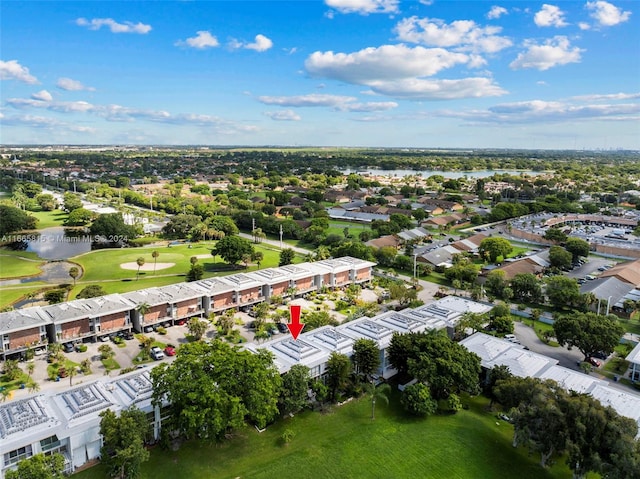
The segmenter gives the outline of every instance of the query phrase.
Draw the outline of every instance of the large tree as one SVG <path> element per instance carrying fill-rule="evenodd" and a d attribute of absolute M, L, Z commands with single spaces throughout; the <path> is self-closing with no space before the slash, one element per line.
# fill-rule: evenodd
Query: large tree
<path fill-rule="evenodd" d="M 507 239 L 500 237 L 489 237 L 482 240 L 479 247 L 479 253 L 481 257 L 488 258 L 491 263 L 495 263 L 499 257 L 506 258 L 508 254 L 513 251 L 513 247 Z"/>
<path fill-rule="evenodd" d="M 227 263 L 231 265 L 236 265 L 241 261 L 244 255 L 251 255 L 253 252 L 253 247 L 250 241 L 238 236 L 226 236 L 218 241 L 212 251 L 212 255 L 215 256 L 219 255 Z"/>
<path fill-rule="evenodd" d="M 565 243 L 565 249 L 572 254 L 572 258 L 573 262 L 577 261 L 581 257 L 588 257 L 590 250 L 590 246 L 588 242 L 582 239 L 573 237 L 569 237 Z"/>
<path fill-rule="evenodd" d="M 114 213 L 112 214 L 101 214 L 94 220 L 90 228 L 91 234 L 98 236 L 101 236 L 111 242 L 125 242 L 134 239 L 136 235 L 136 231 L 134 227 L 126 224 L 121 213 Z"/>
<path fill-rule="evenodd" d="M 295 413 L 304 408 L 309 401 L 309 397 L 308 393 L 310 386 L 310 371 L 308 367 L 300 364 L 294 364 L 287 373 L 282 376 L 282 386 L 278 403 L 281 414 Z"/>
<path fill-rule="evenodd" d="M 326 372 L 327 374 L 327 386 L 329 387 L 330 397 L 332 401 L 336 400 L 339 396 L 346 388 L 352 369 L 352 365 L 349 357 L 343 354 L 335 352 L 332 352 L 327 362 Z"/>
<path fill-rule="evenodd" d="M 571 265 L 572 261 L 572 254 L 564 248 L 560 246 L 555 245 L 550 247 L 549 254 L 549 261 L 552 267 L 563 269 L 567 268 Z"/>
<path fill-rule="evenodd" d="M 401 397 L 401 403 L 404 409 L 412 415 L 421 416 L 426 416 L 435 413 L 437 409 L 437 403 L 431 396 L 430 389 L 424 384 L 420 382 L 407 386 L 404 390 Z"/>
<path fill-rule="evenodd" d="M 154 387 L 154 405 L 166 400 L 172 404 L 171 415 L 173 426 L 187 437 L 218 439 L 230 430 L 241 427 L 246 419 L 262 428 L 278 415 L 278 401 L 282 380 L 270 354 L 264 350 L 256 354 L 232 346 L 225 342 L 216 340 L 210 343 L 196 342 L 183 345 L 179 350 L 175 360 L 172 364 L 163 363 L 152 370 L 151 375 Z"/>
<path fill-rule="evenodd" d="M 612 352 L 615 347 L 624 333 L 624 329 L 617 321 L 614 316 L 600 316 L 592 312 L 582 313 L 574 312 L 570 314 L 560 315 L 555 321 L 553 327 L 556 338 L 561 345 L 565 345 L 569 347 L 575 347 L 584 354 L 585 360 L 594 354 L 599 352 L 603 352 L 608 355 Z"/>
<path fill-rule="evenodd" d="M 58 453 L 46 456 L 40 453 L 18 462 L 16 469 L 9 469 L 5 471 L 5 479 L 63 479 L 67 476 L 63 475 L 65 461 L 63 456 Z"/>
<path fill-rule="evenodd" d="M 353 359 L 356 372 L 364 376 L 367 381 L 377 370 L 380 364 L 380 351 L 375 340 L 361 338 L 355 341 L 353 347 Z"/>
<path fill-rule="evenodd" d="M 293 249 L 289 248 L 284 248 L 286 249 L 281 250 L 279 258 L 279 266 L 285 266 L 293 263 L 295 257 L 295 253 Z"/>
<path fill-rule="evenodd" d="M 120 479 L 132 479 L 138 477 L 141 464 L 149 459 L 149 452 L 144 445 L 145 438 L 149 430 L 149 423 L 145 413 L 134 407 L 120 412 L 119 417 L 112 410 L 107 409 L 101 413 L 100 432 L 103 437 L 103 445 L 101 451 L 101 460 L 111 477 L 116 477 Z"/>
<path fill-rule="evenodd" d="M 580 292 L 578 284 L 576 280 L 562 275 L 557 275 L 548 278 L 546 282 L 546 295 L 550 303 L 554 306 L 560 309 L 576 305 L 580 298 Z"/>
<path fill-rule="evenodd" d="M 567 239 L 567 234 L 559 228 L 551 228 L 547 229 L 543 236 L 545 239 L 559 243 L 564 243 Z"/>
<path fill-rule="evenodd" d="M 513 291 L 513 299 L 518 301 L 530 303 L 540 303 L 543 299 L 542 289 L 540 280 L 533 273 L 519 273 L 513 277 L 510 283 L 511 290 Z"/>
<path fill-rule="evenodd" d="M 29 215 L 18 208 L 11 206 L 0 204 L 0 218 L 3 218 L 0 222 L 0 234 L 4 235 L 8 233 L 16 232 L 24 230 L 28 230 L 35 229 L 38 221 L 35 217 Z"/>

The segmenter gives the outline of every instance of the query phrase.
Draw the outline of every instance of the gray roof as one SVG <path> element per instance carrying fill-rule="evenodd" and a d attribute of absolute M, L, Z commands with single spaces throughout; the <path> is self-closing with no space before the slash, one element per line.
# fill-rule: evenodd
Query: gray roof
<path fill-rule="evenodd" d="M 595 280 L 588 281 L 581 286 L 580 291 L 582 294 L 590 292 L 594 294 L 598 298 L 608 301 L 611 306 L 615 305 L 617 303 L 629 293 L 635 289 L 634 286 L 615 277 L 609 277 L 605 278 L 599 278 Z"/>

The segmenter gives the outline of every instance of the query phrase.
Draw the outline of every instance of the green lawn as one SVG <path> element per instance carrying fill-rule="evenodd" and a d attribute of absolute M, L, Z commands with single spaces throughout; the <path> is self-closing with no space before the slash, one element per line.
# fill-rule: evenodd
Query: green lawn
<path fill-rule="evenodd" d="M 353 401 L 326 414 L 307 412 L 280 421 L 261 433 L 250 427 L 238 431 L 233 439 L 217 444 L 197 440 L 185 444 L 176 452 L 153 448 L 149 462 L 143 465 L 139 478 L 176 477 L 193 479 L 238 478 L 284 478 L 309 479 L 417 478 L 477 479 L 481 478 L 522 479 L 551 479 L 570 478 L 571 474 L 561 460 L 550 469 L 541 469 L 536 455 L 530 457 L 525 449 L 511 447 L 512 426 L 495 418 L 495 413 L 486 412 L 487 399 L 472 399 L 470 409 L 451 416 L 435 416 L 425 419 L 408 418 L 399 407 L 398 394 L 394 393 L 389 406 L 378 402 L 375 420 L 371 420 L 371 405 L 367 399 Z M 103 468 L 97 466 L 74 475 L 79 479 L 106 477 Z M 286 428 L 292 430 L 296 435 L 289 445 L 282 444 L 281 435 Z"/>
<path fill-rule="evenodd" d="M 67 213 L 61 210 L 55 210 L 51 211 L 42 211 L 30 212 L 28 213 L 38 219 L 37 228 L 41 229 L 58 226 L 63 226 L 63 222 L 67 219 L 68 215 Z"/>
<path fill-rule="evenodd" d="M 3 249 L 0 253 L 0 279 L 30 276 L 36 275 L 40 273 L 40 265 L 44 263 L 44 260 L 38 259 L 34 253 L 32 258 L 28 257 L 29 253 L 25 254 L 10 254 L 15 252 Z"/>

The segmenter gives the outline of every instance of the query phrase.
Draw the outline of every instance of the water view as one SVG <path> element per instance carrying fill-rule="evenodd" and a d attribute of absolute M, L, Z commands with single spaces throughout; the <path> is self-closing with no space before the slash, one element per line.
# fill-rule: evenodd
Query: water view
<path fill-rule="evenodd" d="M 40 230 L 39 232 L 32 235 L 26 235 L 23 240 L 13 245 L 19 249 L 24 249 L 27 251 L 36 253 L 41 258 L 47 260 L 63 260 L 92 250 L 91 237 L 83 233 L 72 232 L 60 227 L 53 227 Z"/>
<path fill-rule="evenodd" d="M 345 174 L 355 173 L 363 175 L 399 177 L 419 175 L 425 178 L 435 175 L 453 179 L 466 177 L 473 178 L 483 178 L 492 176 L 495 174 L 508 174 L 514 176 L 519 176 L 523 174 L 534 176 L 546 173 L 541 171 L 525 170 L 486 170 L 464 171 L 419 170 L 400 169 L 388 170 L 359 168 L 357 169 L 345 169 L 341 171 Z"/>

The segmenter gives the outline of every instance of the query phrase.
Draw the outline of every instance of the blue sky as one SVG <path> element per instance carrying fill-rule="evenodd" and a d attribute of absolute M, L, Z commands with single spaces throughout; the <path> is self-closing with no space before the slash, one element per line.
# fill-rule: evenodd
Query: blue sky
<path fill-rule="evenodd" d="M 535 2 L 522 1 L 364 0 L 286 1 L 90 1 L 86 2 L 3 0 L 0 6 L 0 143 L 5 144 L 96 144 L 344 146 L 403 147 L 593 149 L 640 149 L 640 2 L 614 0 Z"/>

